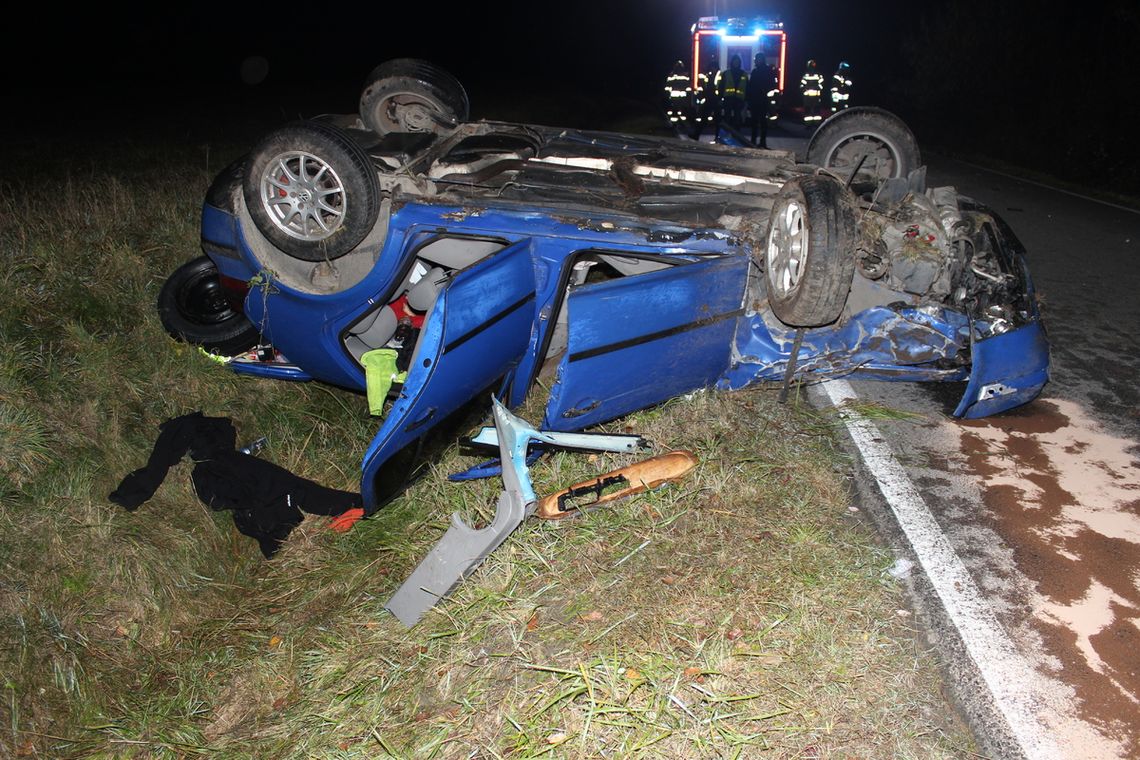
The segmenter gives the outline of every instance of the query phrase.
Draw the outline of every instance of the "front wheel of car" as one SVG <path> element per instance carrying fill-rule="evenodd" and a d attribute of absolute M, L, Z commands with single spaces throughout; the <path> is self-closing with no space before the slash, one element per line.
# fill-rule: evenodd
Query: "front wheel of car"
<path fill-rule="evenodd" d="M 807 163 L 834 170 L 841 174 L 849 174 L 857 170 L 880 179 L 904 177 L 921 166 L 921 157 L 916 138 L 903 120 L 886 110 L 872 107 L 855 107 L 841 110 L 823 122 L 810 141 L 806 153 Z"/>
<path fill-rule="evenodd" d="M 257 345 L 260 341 L 260 333 L 240 309 L 242 295 L 240 289 L 229 290 L 225 287 L 213 262 L 205 255 L 184 263 L 172 273 L 161 288 L 157 304 L 160 320 L 165 330 L 173 337 L 225 356 L 236 355 Z"/>
<path fill-rule="evenodd" d="M 249 214 L 258 230 L 277 248 L 292 257 L 307 261 L 331 260 L 347 254 L 363 240 L 375 225 L 381 201 L 381 192 L 376 170 L 365 150 L 342 129 L 320 121 L 301 121 L 279 128 L 264 138 L 251 154 L 243 182 L 243 191 Z"/>
<path fill-rule="evenodd" d="M 409 58 L 386 61 L 375 68 L 367 77 L 359 103 L 360 116 L 366 126 L 381 136 L 394 132 L 413 132 L 442 133 L 450 130 L 469 117 L 469 99 L 460 82 L 448 72 L 427 61 Z"/>
<path fill-rule="evenodd" d="M 790 179 L 780 191 L 771 212 L 760 263 L 764 270 L 769 303 L 774 314 L 783 323 L 797 327 L 814 327 L 833 323 L 839 318 L 847 299 L 854 271 L 853 246 L 856 234 L 854 214 L 847 191 L 834 177 L 818 174 Z"/>

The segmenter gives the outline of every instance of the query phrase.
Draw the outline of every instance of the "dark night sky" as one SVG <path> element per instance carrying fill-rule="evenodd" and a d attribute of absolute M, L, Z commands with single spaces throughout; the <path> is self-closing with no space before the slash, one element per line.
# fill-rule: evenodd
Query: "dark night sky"
<path fill-rule="evenodd" d="M 155 124 L 194 126 L 193 139 L 235 135 L 235 124 L 355 112 L 362 83 L 375 64 L 398 56 L 430 59 L 456 75 L 470 93 L 473 118 L 545 121 L 542 102 L 563 98 L 560 125 L 589 127 L 626 101 L 656 103 L 672 60 L 689 58 L 690 27 L 699 16 L 779 16 L 789 34 L 788 80 L 791 99 L 806 58 L 816 58 L 827 75 L 841 58 L 852 63 L 856 83 L 852 102 L 885 106 L 907 119 L 923 143 L 960 147 L 1051 170 L 1061 167 L 1072 178 L 1140 188 L 1140 157 L 1132 134 L 1140 117 L 1140 100 L 1129 89 L 1139 67 L 1140 7 L 1135 0 L 1099 0 L 1082 8 L 1062 0 L 599 0 L 473 3 L 462 10 L 408 0 L 352 8 L 338 3 L 154 4 L 130 11 L 103 6 L 67 13 L 28 10 L 5 18 L 10 47 L 16 34 L 28 38 L 32 52 L 9 57 L 5 84 L 9 115 L 0 125 L 6 137 L 59 137 L 63 146 L 71 135 L 125 134 L 131 126 L 145 132 Z M 262 59 L 268 68 L 258 83 L 242 82 L 242 63 Z"/>
<path fill-rule="evenodd" d="M 111 111 L 176 108 L 190 102 L 208 104 L 213 98 L 229 103 L 234 96 L 252 105 L 264 100 L 287 101 L 295 109 L 354 111 L 352 96 L 371 67 L 388 58 L 408 56 L 432 59 L 457 75 L 471 91 L 476 105 L 479 92 L 513 87 L 521 100 L 536 92 L 604 89 L 607 94 L 638 98 L 654 97 L 671 60 L 688 57 L 689 26 L 701 15 L 776 15 L 784 20 L 790 32 L 790 67 L 799 68 L 807 57 L 818 57 L 826 69 L 845 56 L 857 65 L 883 66 L 897 50 L 889 30 L 905 22 L 908 3 L 897 0 L 754 2 L 696 0 L 581 0 L 567 3 L 511 2 L 472 4 L 469 11 L 441 11 L 437 4 L 373 4 L 373 10 L 344 11 L 340 4 L 319 2 L 298 6 L 262 3 L 242 9 L 193 5 L 142 8 L 136 11 L 88 10 L 53 19 L 35 17 L 14 26 L 34 32 L 38 52 L 26 69 L 9 80 L 15 95 L 37 105 L 59 108 L 82 101 L 84 113 L 99 111 L 98 102 L 108 102 Z M 242 61 L 258 55 L 268 61 L 268 74 L 259 85 L 242 84 Z"/>

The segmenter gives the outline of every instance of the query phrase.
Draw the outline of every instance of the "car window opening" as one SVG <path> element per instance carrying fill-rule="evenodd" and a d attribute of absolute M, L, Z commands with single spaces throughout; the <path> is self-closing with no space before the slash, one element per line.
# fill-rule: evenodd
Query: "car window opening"
<path fill-rule="evenodd" d="M 364 353 L 375 349 L 388 348 L 398 351 L 397 368 L 401 371 L 406 370 L 414 352 L 424 320 L 434 306 L 437 297 L 453 274 L 474 264 L 504 249 L 507 245 L 506 241 L 457 237 L 438 237 L 415 250 L 414 260 L 403 280 L 384 305 L 372 309 L 353 324 L 345 333 L 344 345 L 358 362 Z"/>

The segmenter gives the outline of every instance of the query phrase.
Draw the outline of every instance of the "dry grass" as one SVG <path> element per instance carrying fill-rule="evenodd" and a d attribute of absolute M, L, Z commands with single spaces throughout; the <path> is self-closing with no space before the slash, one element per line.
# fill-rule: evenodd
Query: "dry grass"
<path fill-rule="evenodd" d="M 233 418 L 243 439 L 269 436 L 268 458 L 335 488 L 354 487 L 358 463 L 375 426 L 361 398 L 330 388 L 238 378 L 163 335 L 152 306 L 164 276 L 196 252 L 198 204 L 225 150 L 186 149 L 181 160 L 134 145 L 131 162 L 59 164 L 52 172 L 19 173 L 0 189 L 0 240 L 6 265 L 0 273 L 0 664 L 0 755 L 34 757 L 670 757 L 940 757 L 965 753 L 972 742 L 940 697 L 934 657 L 916 644 L 897 584 L 883 572 L 893 561 L 849 506 L 842 461 L 828 419 L 796 404 L 778 405 L 773 391 L 694 395 L 612 424 L 648 436 L 660 449 L 691 448 L 702 463 L 684 482 L 560 524 L 527 522 L 467 581 L 411 631 L 383 611 L 384 601 L 442 533 L 453 510 L 473 520 L 490 518 L 499 482 L 449 483 L 445 475 L 478 460 L 454 447 L 407 496 L 345 535 L 331 533 L 322 519 L 307 520 L 271 562 L 222 515 L 197 502 L 181 464 L 144 508 L 128 514 L 105 499 L 123 475 L 144 462 L 162 420 L 196 409 Z M 624 463 L 621 457 L 562 453 L 542 460 L 532 471 L 539 493 L 548 492 Z"/>
<path fill-rule="evenodd" d="M 938 678 L 912 638 L 897 590 L 883 572 L 892 559 L 875 547 L 848 507 L 826 430 L 805 433 L 800 413 L 777 406 L 773 393 L 757 391 L 730 395 L 704 394 L 621 422 L 667 447 L 703 451 L 701 467 L 684 483 L 566 523 L 526 525 L 464 585 L 410 632 L 378 610 L 386 594 L 439 535 L 447 511 L 441 510 L 412 561 L 392 572 L 374 607 L 362 609 L 351 657 L 337 637 L 297 669 L 320 693 L 333 683 L 358 699 L 319 710 L 345 731 L 341 742 L 399 756 L 715 757 L 753 754 L 882 757 L 953 755 L 967 739 L 940 715 L 945 708 L 925 686 Z M 564 453 L 533 468 L 536 482 L 545 491 L 622 463 L 616 455 L 591 464 L 583 455 Z M 403 652 L 403 657 L 378 657 L 376 652 Z M 304 741 L 304 730 L 288 740 Z"/>

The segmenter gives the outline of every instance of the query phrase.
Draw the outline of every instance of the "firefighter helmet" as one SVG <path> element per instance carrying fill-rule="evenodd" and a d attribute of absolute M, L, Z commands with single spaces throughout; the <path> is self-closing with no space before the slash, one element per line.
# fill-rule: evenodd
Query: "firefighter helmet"
<path fill-rule="evenodd" d="M 813 59 L 809 59 L 807 62 L 807 68 L 810 69 L 814 69 L 818 66 L 817 65 L 816 61 Z"/>

